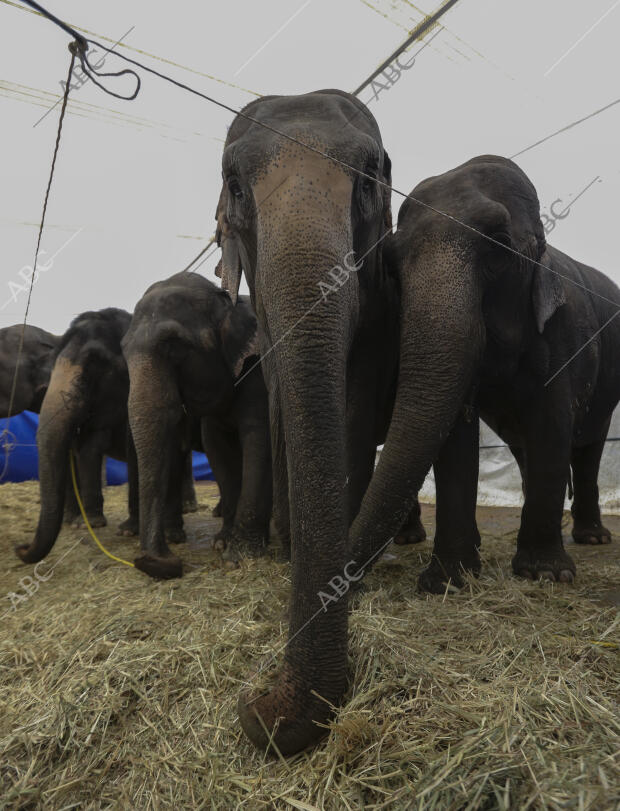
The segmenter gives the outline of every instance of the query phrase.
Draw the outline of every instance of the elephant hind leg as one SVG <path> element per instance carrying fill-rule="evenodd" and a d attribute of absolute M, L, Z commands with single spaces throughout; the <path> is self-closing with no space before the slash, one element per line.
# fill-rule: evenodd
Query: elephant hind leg
<path fill-rule="evenodd" d="M 599 503 L 599 492 L 597 483 L 601 457 L 604 447 L 607 430 L 605 430 L 603 438 L 589 445 L 579 448 L 573 448 L 571 462 L 573 473 L 573 479 L 574 497 L 571 509 L 573 520 L 572 536 L 576 543 L 594 545 L 607 544 L 611 542 L 611 532 L 602 524 Z"/>

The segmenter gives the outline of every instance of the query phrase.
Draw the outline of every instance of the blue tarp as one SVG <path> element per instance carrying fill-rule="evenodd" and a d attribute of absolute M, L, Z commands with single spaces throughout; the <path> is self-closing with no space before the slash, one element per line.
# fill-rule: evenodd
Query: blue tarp
<path fill-rule="evenodd" d="M 36 441 L 36 433 L 38 425 L 38 414 L 27 411 L 8 419 L 0 419 L 0 483 L 38 479 L 38 455 Z M 106 461 L 106 475 L 108 485 L 119 485 L 127 482 L 127 464 L 108 457 Z M 193 451 L 193 472 L 195 480 L 213 480 L 214 476 L 205 454 Z"/>

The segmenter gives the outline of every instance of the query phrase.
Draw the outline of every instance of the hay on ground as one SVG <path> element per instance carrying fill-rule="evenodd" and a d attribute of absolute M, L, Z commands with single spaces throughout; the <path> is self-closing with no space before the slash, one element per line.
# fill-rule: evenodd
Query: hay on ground
<path fill-rule="evenodd" d="M 616 809 L 620 803 L 618 686 L 620 623 L 617 612 L 618 567 L 615 550 L 571 548 L 580 570 L 574 587 L 518 581 L 509 574 L 518 512 L 487 510 L 482 516 L 484 574 L 458 594 L 432 598 L 416 593 L 416 578 L 429 556 L 430 544 L 389 550 L 396 557 L 381 563 L 367 579 L 367 591 L 355 600 L 350 619 L 350 689 L 324 743 L 285 762 L 258 754 L 243 736 L 236 717 L 237 696 L 246 679 L 286 642 L 289 565 L 269 559 L 249 561 L 233 572 L 222 568 L 218 554 L 198 543 L 213 526 L 208 510 L 217 500 L 213 484 L 197 487 L 202 511 L 186 517 L 191 542 L 179 551 L 188 566 L 182 581 L 153 582 L 135 570 L 108 561 L 82 531 L 65 529 L 41 572 L 53 574 L 22 602 L 9 595 L 24 594 L 34 567 L 21 565 L 11 548 L 32 538 L 38 514 L 37 483 L 0 487 L 0 514 L 4 531 L 0 543 L 0 672 L 0 807 L 26 808 L 402 809 Z M 115 526 L 124 516 L 125 488 L 107 488 L 106 511 L 111 525 L 100 534 L 113 553 L 132 559 L 136 543 L 115 536 Z M 609 520 L 618 544 L 620 519 Z"/>

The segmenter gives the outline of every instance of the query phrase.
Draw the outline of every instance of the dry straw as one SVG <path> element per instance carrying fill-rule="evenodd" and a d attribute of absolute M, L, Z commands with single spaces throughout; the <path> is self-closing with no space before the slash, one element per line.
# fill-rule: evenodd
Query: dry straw
<path fill-rule="evenodd" d="M 396 550 L 397 559 L 378 565 L 352 606 L 350 636 L 351 688 L 324 744 L 284 762 L 258 754 L 242 736 L 236 717 L 236 700 L 243 682 L 286 638 L 289 567 L 271 560 L 252 561 L 233 571 L 222 570 L 217 554 L 192 544 L 212 526 L 205 508 L 216 500 L 213 486 L 198 487 L 203 511 L 188 517 L 190 544 L 181 550 L 188 572 L 181 581 L 156 582 L 104 558 L 88 539 L 60 561 L 51 578 L 13 612 L 5 594 L 19 591 L 19 579 L 33 571 L 14 558 L 13 545 L 31 538 L 38 514 L 37 485 L 29 483 L 0 487 L 0 599 L 10 611 L 0 625 L 0 807 L 9 808 L 402 809 L 616 809 L 620 805 L 618 616 L 612 603 L 620 572 L 611 550 L 576 550 L 580 575 L 574 588 L 518 581 L 508 574 L 516 527 L 516 511 L 483 514 L 484 575 L 459 594 L 433 598 L 417 595 L 414 584 L 431 546 Z M 102 540 L 118 555 L 131 557 L 134 542 L 115 537 L 114 526 L 123 516 L 123 487 L 106 491 L 106 510 L 112 526 L 102 531 Z M 51 566 L 85 533 L 65 528 L 49 559 Z"/>

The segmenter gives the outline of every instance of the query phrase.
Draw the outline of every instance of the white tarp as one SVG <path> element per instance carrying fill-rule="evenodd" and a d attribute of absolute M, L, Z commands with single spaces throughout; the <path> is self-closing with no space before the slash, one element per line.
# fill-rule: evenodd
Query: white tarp
<path fill-rule="evenodd" d="M 521 506 L 523 502 L 520 471 L 509 449 L 489 427 L 481 422 L 480 445 L 480 470 L 478 490 L 478 504 L 490 506 Z M 599 476 L 600 503 L 603 512 L 620 514 L 620 441 L 611 441 L 615 438 L 620 438 L 620 405 L 614 413 L 605 448 L 602 458 Z M 420 500 L 433 502 L 435 497 L 435 488 L 433 475 L 431 470 L 420 493 Z M 566 500 L 566 508 L 570 508 L 570 502 Z"/>

